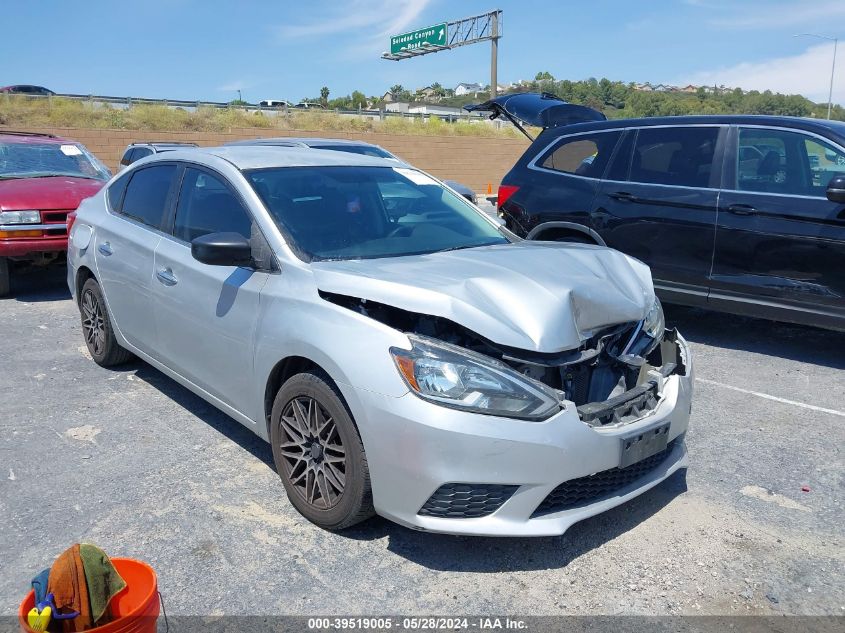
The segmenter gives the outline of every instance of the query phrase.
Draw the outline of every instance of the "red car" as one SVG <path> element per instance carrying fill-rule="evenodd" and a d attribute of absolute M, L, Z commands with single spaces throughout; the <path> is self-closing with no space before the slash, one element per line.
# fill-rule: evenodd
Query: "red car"
<path fill-rule="evenodd" d="M 75 141 L 46 134 L 0 131 L 0 297 L 9 293 L 11 269 L 18 264 L 48 264 L 60 258 L 67 249 L 68 229 L 68 214 L 76 210 L 81 201 L 99 191 L 111 175 L 108 169 L 83 146 Z"/>

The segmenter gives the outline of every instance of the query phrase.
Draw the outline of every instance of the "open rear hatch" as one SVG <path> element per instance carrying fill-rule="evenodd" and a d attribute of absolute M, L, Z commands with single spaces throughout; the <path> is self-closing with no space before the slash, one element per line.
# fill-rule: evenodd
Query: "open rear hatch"
<path fill-rule="evenodd" d="M 510 121 L 530 140 L 534 140 L 523 127 L 523 123 L 528 125 L 545 129 L 579 123 L 606 120 L 605 114 L 588 107 L 569 103 L 553 94 L 547 93 L 518 93 L 500 96 L 480 104 L 464 105 L 464 109 L 470 112 L 491 112 L 490 119 L 501 117 Z"/>

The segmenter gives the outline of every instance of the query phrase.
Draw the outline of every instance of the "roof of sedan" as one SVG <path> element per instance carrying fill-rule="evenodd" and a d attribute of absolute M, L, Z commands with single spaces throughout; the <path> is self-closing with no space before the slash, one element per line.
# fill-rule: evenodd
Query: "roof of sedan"
<path fill-rule="evenodd" d="M 282 167 L 332 166 L 354 166 L 397 167 L 397 162 L 393 160 L 330 150 L 316 152 L 304 147 L 266 146 L 247 145 L 239 146 L 209 147 L 174 151 L 162 156 L 162 160 L 196 159 L 198 155 L 207 154 L 222 158 L 242 170 Z"/>
<path fill-rule="evenodd" d="M 373 144 L 364 141 L 340 138 L 308 137 L 269 137 L 267 138 L 262 138 L 234 141 L 226 144 L 226 146 L 257 145 L 270 145 L 283 143 L 300 144 L 308 146 L 329 145 L 356 145 L 373 146 Z"/>

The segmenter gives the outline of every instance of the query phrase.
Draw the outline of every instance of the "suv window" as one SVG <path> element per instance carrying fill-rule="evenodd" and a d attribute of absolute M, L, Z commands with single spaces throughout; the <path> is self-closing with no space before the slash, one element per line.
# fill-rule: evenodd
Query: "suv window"
<path fill-rule="evenodd" d="M 128 184 L 121 209 L 122 214 L 154 228 L 161 229 L 166 209 L 167 198 L 177 169 L 175 165 L 157 165 L 140 169 L 133 173 Z"/>
<path fill-rule="evenodd" d="M 173 235 L 177 238 L 189 242 L 198 237 L 214 232 L 235 232 L 250 240 L 252 223 L 251 217 L 232 190 L 224 183 L 222 179 L 207 172 L 188 167 L 186 168 L 176 212 Z"/>
<path fill-rule="evenodd" d="M 135 147 L 132 154 L 131 162 L 139 161 L 140 159 L 153 154 L 153 150 L 149 148 L 145 147 Z"/>
<path fill-rule="evenodd" d="M 807 195 L 825 197 L 827 184 L 834 175 L 845 172 L 845 152 L 822 140 L 802 133 L 783 130 L 758 128 L 740 128 L 737 168 L 737 186 L 738 190 L 795 195 Z"/>
<path fill-rule="evenodd" d="M 558 144 L 539 161 L 540 165 L 545 168 L 560 172 L 595 178 L 601 178 L 616 144 L 622 132 L 618 131 L 607 132 L 581 135 L 562 139 Z"/>
<path fill-rule="evenodd" d="M 694 187 L 709 187 L 710 183 L 717 139 L 719 131 L 719 127 L 669 127 L 667 128 L 643 128 L 638 131 L 637 138 L 631 161 L 630 180 L 635 182 Z"/>

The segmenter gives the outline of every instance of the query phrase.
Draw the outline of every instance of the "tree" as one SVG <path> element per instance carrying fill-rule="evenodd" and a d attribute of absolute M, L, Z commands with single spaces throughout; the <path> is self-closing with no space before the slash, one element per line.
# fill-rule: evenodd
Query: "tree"
<path fill-rule="evenodd" d="M 367 108 L 367 98 L 365 94 L 356 90 L 352 92 L 350 100 L 352 109 L 356 109 L 360 108 L 363 109 Z"/>
<path fill-rule="evenodd" d="M 328 87 L 325 86 L 320 89 L 320 101 L 323 106 L 328 106 L 328 99 L 330 92 Z"/>
<path fill-rule="evenodd" d="M 538 72 L 535 76 L 535 81 L 541 82 L 550 81 L 554 81 L 553 75 L 547 71 Z"/>
<path fill-rule="evenodd" d="M 392 86 L 391 86 L 389 90 L 389 92 L 395 95 L 406 92 L 405 88 L 400 84 L 396 84 Z"/>

